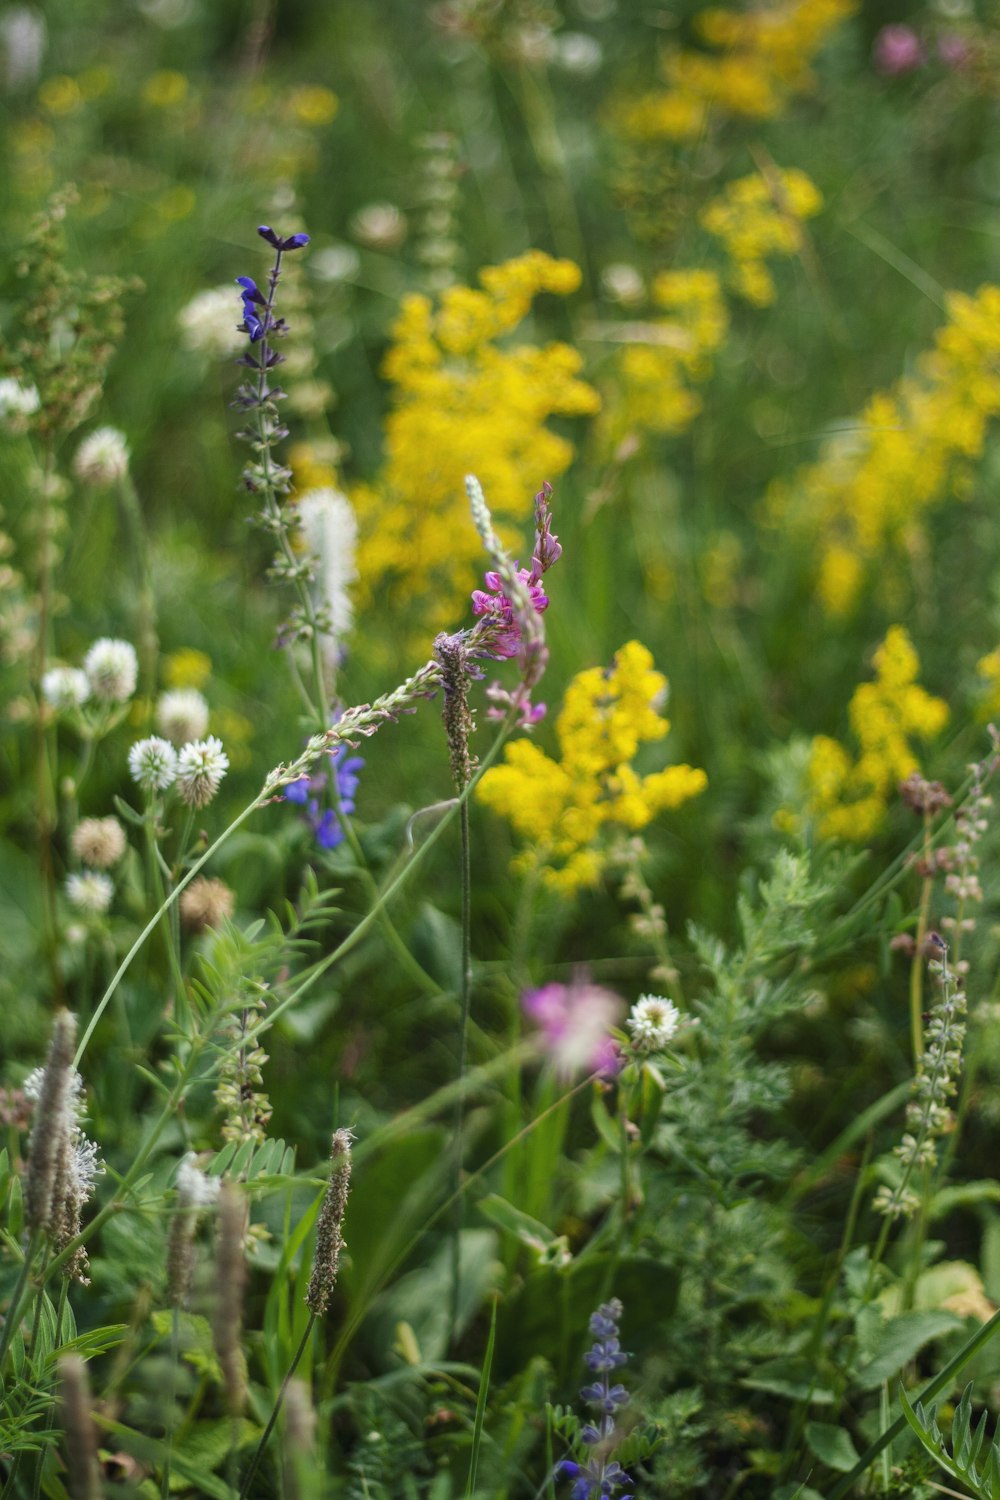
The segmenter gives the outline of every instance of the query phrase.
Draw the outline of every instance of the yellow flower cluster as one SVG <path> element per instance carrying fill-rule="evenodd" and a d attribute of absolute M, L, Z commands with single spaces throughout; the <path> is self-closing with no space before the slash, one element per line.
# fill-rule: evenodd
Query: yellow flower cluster
<path fill-rule="evenodd" d="M 710 201 L 700 216 L 703 227 L 722 242 L 731 263 L 731 280 L 735 290 L 755 306 L 769 306 L 775 300 L 776 290 L 765 262 L 769 256 L 793 256 L 801 250 L 803 242 L 801 221 L 816 214 L 822 206 L 822 196 L 807 175 L 798 169 L 775 170 L 766 174 L 756 173 L 730 182 L 724 192 Z"/>
<path fill-rule="evenodd" d="M 808 812 L 815 821 L 820 836 L 864 842 L 878 829 L 895 788 L 919 767 L 909 743 L 912 736 L 927 740 L 940 732 L 949 717 L 946 702 L 929 694 L 916 681 L 919 670 L 918 656 L 903 626 L 892 626 L 874 656 L 875 682 L 860 684 L 850 700 L 849 722 L 859 750 L 856 759 L 836 740 L 822 735 L 813 740 L 808 772 L 810 798 Z"/>
<path fill-rule="evenodd" d="M 816 463 L 769 490 L 766 512 L 777 525 L 796 528 L 805 538 L 819 536 L 823 548 L 817 589 L 829 613 L 847 613 L 857 601 L 868 568 L 896 548 L 912 552 L 920 540 L 922 515 L 940 501 L 964 493 L 970 463 L 982 454 L 989 420 L 1000 413 L 1000 287 L 986 284 L 973 296 L 951 292 L 947 298 L 948 321 L 939 331 L 933 348 L 918 359 L 915 373 L 900 380 L 891 390 L 875 394 L 859 417 L 856 431 L 825 444 Z"/>
<path fill-rule="evenodd" d="M 481 565 L 481 544 L 468 513 L 463 476 L 471 471 L 479 475 L 495 518 L 523 517 L 529 489 L 564 472 L 573 458 L 573 445 L 544 426 L 551 415 L 588 415 L 599 409 L 598 394 L 580 378 L 581 357 L 566 343 L 508 346 L 497 342 L 519 324 L 540 292 L 568 295 L 579 286 L 580 274 L 574 263 L 531 250 L 520 257 L 480 273 L 481 290 L 456 284 L 443 292 L 437 307 L 424 295 L 409 296 L 402 305 L 384 370 L 394 387 L 394 406 L 385 424 L 386 455 L 382 473 L 374 486 L 359 485 L 350 492 L 361 530 L 358 563 L 362 587 L 369 592 L 396 583 L 403 597 L 420 597 L 437 592 L 446 619 L 458 579 L 465 585 Z"/>
<path fill-rule="evenodd" d="M 568 895 L 596 881 L 608 856 L 597 846 L 602 830 L 609 826 L 636 833 L 662 811 L 676 808 L 702 791 L 708 782 L 704 771 L 682 764 L 642 777 L 631 765 L 641 743 L 664 738 L 670 722 L 657 711 L 667 692 L 667 679 L 654 669 L 652 655 L 643 644 L 633 640 L 617 651 L 610 669 L 592 668 L 579 673 L 570 684 L 555 725 L 561 757 L 554 761 L 529 739 L 518 740 L 505 749 L 505 764 L 487 770 L 478 787 L 478 798 L 507 820 L 531 846 L 515 859 L 514 868 L 524 871 L 538 869 L 547 885 Z"/>
<path fill-rule="evenodd" d="M 662 65 L 667 88 L 644 96 L 622 109 L 622 129 L 635 137 L 649 139 L 694 140 L 703 132 L 711 114 L 760 120 L 778 115 L 791 97 L 805 92 L 814 84 L 809 65 L 831 32 L 858 9 L 857 0 L 789 0 L 775 5 L 741 11 L 711 7 L 695 17 L 695 29 L 714 53 L 677 48 L 667 54 Z"/>
<path fill-rule="evenodd" d="M 977 709 L 977 716 L 980 721 L 987 721 L 1000 715 L 1000 646 L 980 659 L 976 665 L 977 674 L 982 680 L 982 689 Z"/>
<path fill-rule="evenodd" d="M 602 420 L 601 432 L 604 442 L 613 452 L 628 434 L 643 432 L 676 435 L 687 428 L 701 409 L 701 400 L 691 387 L 708 379 L 712 370 L 712 356 L 725 339 L 728 327 L 728 314 L 718 278 L 711 270 L 679 270 L 659 274 L 652 285 L 652 300 L 670 316 L 637 325 L 641 339 L 626 345 L 618 358 L 616 387 Z"/>

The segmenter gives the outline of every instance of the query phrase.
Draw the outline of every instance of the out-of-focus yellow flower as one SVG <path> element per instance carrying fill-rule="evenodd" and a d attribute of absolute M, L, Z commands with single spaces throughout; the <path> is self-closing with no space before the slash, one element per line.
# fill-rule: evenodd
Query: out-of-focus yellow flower
<path fill-rule="evenodd" d="M 707 269 L 661 272 L 652 283 L 652 299 L 668 316 L 624 326 L 632 341 L 625 344 L 615 362 L 616 381 L 606 397 L 600 430 L 602 448 L 611 453 L 630 434 L 654 433 L 676 435 L 687 428 L 701 409 L 701 400 L 692 387 L 706 380 L 714 367 L 712 357 L 724 340 L 730 323 L 718 277 Z"/>
<path fill-rule="evenodd" d="M 933 348 L 917 359 L 915 373 L 872 397 L 853 430 L 824 444 L 818 461 L 770 487 L 765 507 L 766 518 L 804 541 L 820 543 L 819 595 L 830 613 L 846 613 L 855 605 L 871 566 L 918 551 L 924 513 L 947 498 L 963 498 L 967 490 L 971 464 L 983 454 L 989 421 L 1000 413 L 1000 287 L 986 284 L 973 296 L 949 292 L 946 301 L 948 320 L 938 332 Z"/>
<path fill-rule="evenodd" d="M 83 100 L 89 101 L 102 97 L 108 92 L 114 82 L 115 76 L 111 68 L 103 64 L 98 64 L 83 70 L 78 76 L 77 81 Z"/>
<path fill-rule="evenodd" d="M 977 673 L 983 681 L 982 695 L 977 710 L 977 717 L 984 722 L 1000 715 L 1000 648 L 996 648 L 978 661 L 976 667 Z"/>
<path fill-rule="evenodd" d="M 211 732 L 218 735 L 222 740 L 232 768 L 244 768 L 250 763 L 251 755 L 248 747 L 253 738 L 253 725 L 247 717 L 234 710 L 225 707 L 212 710 L 210 721 Z"/>
<path fill-rule="evenodd" d="M 581 356 L 565 342 L 545 345 L 499 343 L 526 315 L 539 292 L 566 295 L 578 287 L 581 273 L 573 263 L 532 250 L 514 260 L 480 272 L 480 288 L 455 285 L 443 292 L 437 305 L 423 295 L 404 299 L 384 368 L 394 388 L 394 406 L 385 423 L 385 463 L 374 485 L 355 485 L 350 492 L 361 530 L 358 563 L 361 587 L 370 594 L 393 583 L 403 598 L 431 597 L 437 623 L 452 618 L 456 591 L 471 582 L 474 568 L 481 565 L 481 543 L 468 512 L 463 475 L 476 472 L 498 521 L 524 516 L 531 487 L 561 474 L 572 460 L 573 446 L 544 425 L 552 415 L 590 415 L 599 408 L 598 394 L 580 378 Z"/>
<path fill-rule="evenodd" d="M 337 466 L 332 452 L 330 443 L 301 442 L 292 445 L 288 451 L 288 462 L 292 470 L 295 490 L 299 492 L 317 488 L 340 487 L 340 479 Z"/>
<path fill-rule="evenodd" d="M 330 123 L 337 114 L 339 107 L 338 97 L 328 88 L 318 85 L 299 85 L 291 90 L 287 100 L 287 109 L 292 118 L 303 125 L 321 127 Z"/>
<path fill-rule="evenodd" d="M 161 70 L 151 75 L 143 85 L 141 96 L 144 103 L 155 108 L 174 108 L 183 103 L 188 95 L 188 80 L 182 73 L 172 70 Z"/>
<path fill-rule="evenodd" d="M 13 125 L 8 139 L 12 150 L 17 154 L 28 156 L 47 153 L 54 149 L 56 142 L 56 135 L 51 126 L 36 117 L 30 117 Z"/>
<path fill-rule="evenodd" d="M 194 210 L 197 204 L 197 196 L 191 188 L 183 184 L 177 184 L 159 195 L 156 201 L 156 212 L 161 219 L 170 222 L 179 221 L 189 216 Z"/>
<path fill-rule="evenodd" d="M 76 112 L 83 106 L 84 98 L 80 86 L 76 79 L 66 75 L 55 75 L 43 81 L 39 88 L 38 95 L 40 104 L 47 112 L 58 117 L 67 116 Z"/>
<path fill-rule="evenodd" d="M 864 843 L 878 830 L 897 785 L 920 767 L 910 745 L 911 738 L 929 740 L 940 732 L 949 717 L 945 701 L 932 696 L 916 682 L 920 661 L 904 627 L 892 626 L 874 656 L 875 682 L 859 684 L 849 704 L 849 722 L 858 750 L 856 758 L 838 741 L 826 736 L 814 737 L 808 769 L 809 799 L 806 812 L 815 822 L 820 836 Z"/>
<path fill-rule="evenodd" d="M 712 199 L 701 214 L 701 224 L 723 244 L 731 263 L 731 282 L 739 294 L 756 306 L 766 306 L 773 302 L 776 294 L 774 284 L 765 263 L 769 256 L 792 256 L 800 251 L 803 244 L 801 221 L 816 214 L 822 206 L 821 194 L 805 173 L 795 169 L 785 171 L 777 169 L 772 173 L 755 173 L 729 183 L 722 194 Z"/>
<path fill-rule="evenodd" d="M 167 656 L 164 665 L 164 678 L 168 686 L 173 689 L 190 688 L 201 689 L 212 674 L 212 662 L 207 654 L 194 648 L 182 648 Z"/>
<path fill-rule="evenodd" d="M 665 55 L 663 65 L 665 88 L 630 101 L 618 111 L 623 132 L 640 139 L 694 140 L 702 133 L 710 114 L 758 120 L 777 116 L 791 98 L 807 91 L 814 85 L 810 64 L 833 30 L 858 8 L 858 0 L 788 0 L 778 4 L 739 11 L 717 8 L 704 10 L 695 17 L 695 29 L 712 52 L 675 47 Z"/>
<path fill-rule="evenodd" d="M 707 778 L 702 770 L 681 764 L 641 777 L 631 765 L 641 744 L 664 738 L 670 723 L 659 711 L 667 692 L 667 679 L 653 667 L 652 653 L 636 640 L 617 651 L 610 669 L 592 668 L 579 673 L 569 685 L 555 727 L 561 755 L 556 762 L 529 739 L 517 740 L 505 749 L 505 764 L 488 769 L 477 787 L 478 799 L 508 820 L 529 846 L 515 859 L 515 870 L 539 870 L 545 883 L 567 895 L 596 882 L 607 859 L 600 835 L 609 828 L 637 833 L 661 812 L 678 807 L 705 789 Z"/>

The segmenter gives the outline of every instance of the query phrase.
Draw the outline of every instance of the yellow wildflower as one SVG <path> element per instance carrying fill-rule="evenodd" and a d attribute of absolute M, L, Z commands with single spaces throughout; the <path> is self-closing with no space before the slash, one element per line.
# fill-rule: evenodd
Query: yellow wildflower
<path fill-rule="evenodd" d="M 830 613 L 847 613 L 856 603 L 868 571 L 894 553 L 907 555 L 922 541 L 922 515 L 946 498 L 964 497 L 971 463 L 982 455 L 989 421 L 1000 412 L 1000 287 L 986 284 L 973 296 L 951 292 L 945 300 L 949 319 L 938 333 L 933 348 L 918 359 L 915 374 L 901 379 L 891 390 L 874 395 L 858 419 L 856 430 L 825 443 L 817 462 L 799 471 L 792 480 L 771 485 L 766 512 L 782 529 L 791 525 L 805 540 L 820 540 L 819 595 Z"/>
<path fill-rule="evenodd" d="M 983 680 L 983 688 L 981 700 L 978 706 L 977 717 L 982 721 L 990 720 L 1000 715 L 1000 647 L 980 658 L 976 666 L 977 673 Z"/>
<path fill-rule="evenodd" d="M 830 737 L 818 736 L 813 740 L 808 769 L 809 798 L 807 812 L 814 819 L 821 837 L 864 842 L 879 828 L 896 786 L 919 768 L 909 740 L 913 737 L 928 740 L 940 732 L 948 718 L 947 704 L 929 694 L 916 682 L 920 661 L 904 627 L 892 626 L 874 656 L 875 681 L 858 685 L 849 705 L 849 725 L 859 750 L 855 760 L 846 747 Z"/>
<path fill-rule="evenodd" d="M 327 88 L 319 85 L 309 85 L 303 84 L 294 88 L 288 97 L 286 106 L 289 114 L 299 123 L 309 126 L 320 127 L 330 123 L 338 113 L 339 103 L 337 95 Z"/>
<path fill-rule="evenodd" d="M 711 200 L 701 214 L 701 224 L 714 236 L 721 240 L 732 264 L 731 280 L 738 293 L 757 306 L 767 306 L 775 299 L 775 288 L 765 263 L 770 255 L 790 256 L 800 252 L 803 242 L 801 221 L 817 213 L 823 204 L 821 194 L 804 172 L 794 169 L 766 174 L 756 173 L 730 182 L 723 193 Z"/>
<path fill-rule="evenodd" d="M 161 70 L 151 75 L 142 87 L 142 101 L 154 108 L 174 108 L 184 102 L 188 91 L 188 81 L 183 74 L 174 70 Z"/>
<path fill-rule="evenodd" d="M 579 673 L 569 685 L 555 727 L 560 749 L 559 761 L 553 760 L 533 742 L 521 739 L 506 747 L 504 764 L 487 770 L 476 791 L 479 799 L 509 821 L 530 846 L 515 861 L 516 870 L 539 869 L 546 884 L 566 894 L 595 883 L 607 859 L 598 842 L 605 826 L 639 832 L 660 812 L 678 807 L 703 790 L 708 783 L 704 771 L 681 764 L 641 777 L 632 764 L 641 744 L 663 738 L 671 726 L 659 710 L 667 691 L 667 679 L 653 667 L 652 654 L 640 643 L 632 640 L 617 651 L 611 669 L 592 668 Z"/>
<path fill-rule="evenodd" d="M 477 473 L 497 519 L 524 515 L 526 488 L 562 474 L 573 458 L 573 446 L 544 425 L 552 415 L 589 415 L 600 406 L 596 392 L 579 377 L 583 360 L 568 344 L 500 345 L 497 341 L 516 327 L 541 291 L 565 295 L 580 285 L 577 266 L 533 250 L 503 265 L 482 270 L 479 289 L 454 285 L 443 292 L 437 305 L 424 295 L 409 296 L 400 309 L 384 371 L 394 387 L 394 406 L 385 423 L 385 464 L 375 484 L 353 486 L 350 496 L 361 527 L 358 562 L 361 584 L 369 593 L 394 583 L 405 598 L 437 594 L 442 622 L 452 615 L 458 580 L 469 584 L 481 558 L 481 544 L 468 513 L 463 480 L 467 472 Z"/>
<path fill-rule="evenodd" d="M 625 133 L 644 139 L 692 140 L 700 136 L 710 115 L 758 120 L 778 115 L 790 99 L 814 86 L 809 65 L 833 30 L 858 9 L 858 0 L 786 0 L 778 4 L 740 11 L 717 8 L 706 9 L 695 16 L 695 30 L 712 52 L 676 48 L 667 53 L 662 64 L 666 88 L 632 101 L 619 112 Z"/>
<path fill-rule="evenodd" d="M 68 75 L 56 75 L 45 80 L 39 87 L 38 96 L 41 106 L 50 114 L 57 116 L 66 116 L 76 112 L 84 103 L 83 94 L 77 81 Z"/>
<path fill-rule="evenodd" d="M 212 670 L 212 663 L 207 654 L 194 648 L 182 648 L 170 654 L 166 659 L 164 669 L 164 677 L 167 684 L 171 689 L 191 688 L 200 689 L 210 677 Z"/>
<path fill-rule="evenodd" d="M 660 272 L 652 284 L 652 299 L 669 316 L 627 326 L 635 341 L 625 345 L 616 361 L 616 384 L 608 398 L 600 429 L 603 446 L 612 453 L 629 434 L 652 433 L 675 435 L 685 430 L 701 409 L 701 400 L 691 387 L 708 379 L 713 367 L 712 357 L 723 342 L 728 328 L 728 316 L 718 277 L 710 270 Z"/>

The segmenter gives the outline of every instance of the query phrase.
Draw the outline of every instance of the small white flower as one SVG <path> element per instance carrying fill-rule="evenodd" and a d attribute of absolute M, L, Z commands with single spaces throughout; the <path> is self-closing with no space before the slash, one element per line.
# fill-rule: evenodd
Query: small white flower
<path fill-rule="evenodd" d="M 593 37 L 588 34 L 579 32 L 564 32 L 556 38 L 554 63 L 568 73 L 584 77 L 590 76 L 600 69 L 603 59 L 603 50 L 600 43 Z"/>
<path fill-rule="evenodd" d="M 87 818 L 80 821 L 73 833 L 71 843 L 72 851 L 83 864 L 96 869 L 109 869 L 121 859 L 127 846 L 125 831 L 118 819 L 109 816 L 104 818 Z"/>
<path fill-rule="evenodd" d="M 41 691 L 46 702 L 52 707 L 60 711 L 65 711 L 81 706 L 91 695 L 91 685 L 86 673 L 78 668 L 54 667 L 45 672 L 41 681 Z"/>
<path fill-rule="evenodd" d="M 40 406 L 40 397 L 37 388 L 31 384 L 23 385 L 14 378 L 8 377 L 0 380 L 0 419 L 16 430 L 23 430 L 25 424 L 23 419 L 37 412 Z"/>
<path fill-rule="evenodd" d="M 327 616 L 329 628 L 323 638 L 334 655 L 350 628 L 353 614 L 350 586 L 356 578 L 355 552 L 357 536 L 357 523 L 353 507 L 346 496 L 332 487 L 320 487 L 307 490 L 299 497 L 297 504 L 298 519 L 307 548 L 316 556 L 318 563 L 315 588 Z"/>
<path fill-rule="evenodd" d="M 664 1049 L 675 1034 L 680 1023 L 680 1014 L 675 1004 L 668 999 L 659 996 L 645 995 L 640 997 L 632 1008 L 626 1024 L 632 1035 L 635 1046 L 643 1051 L 656 1051 Z"/>
<path fill-rule="evenodd" d="M 73 1143 L 71 1162 L 77 1203 L 81 1205 L 89 1199 L 93 1192 L 96 1178 L 104 1173 L 104 1165 L 98 1156 L 98 1145 L 80 1132 Z"/>
<path fill-rule="evenodd" d="M 179 1197 L 186 1207 L 197 1208 L 210 1206 L 218 1200 L 221 1186 L 221 1178 L 206 1175 L 198 1168 L 193 1154 L 189 1154 L 181 1161 L 176 1178 L 176 1186 Z"/>
<path fill-rule="evenodd" d="M 623 305 L 636 305 L 645 299 L 645 285 L 642 277 L 636 266 L 623 262 L 616 262 L 605 266 L 601 273 L 601 283 L 603 291 L 608 298 Z"/>
<path fill-rule="evenodd" d="M 166 740 L 153 736 L 134 743 L 128 752 L 128 765 L 130 774 L 135 782 L 146 791 L 162 790 L 171 785 L 177 776 L 177 754 L 173 746 Z"/>
<path fill-rule="evenodd" d="M 138 662 L 135 650 L 130 643 L 120 639 L 100 638 L 90 647 L 84 660 L 84 669 L 95 697 L 106 703 L 127 701 L 134 692 L 138 674 Z"/>
<path fill-rule="evenodd" d="M 177 758 L 177 788 L 182 801 L 192 807 L 199 808 L 208 804 L 214 797 L 229 765 L 222 743 L 216 736 L 209 736 L 204 739 L 187 744 L 181 750 Z"/>
<path fill-rule="evenodd" d="M 398 247 L 406 237 L 408 227 L 406 217 L 394 203 L 376 202 L 365 205 L 354 213 L 350 221 L 349 230 L 355 238 L 368 247 L 381 250 L 390 250 Z"/>
<path fill-rule="evenodd" d="M 239 319 L 238 291 L 227 285 L 207 290 L 194 297 L 179 313 L 178 318 L 182 341 L 189 350 L 220 360 L 240 352 L 247 337 L 236 330 Z"/>
<path fill-rule="evenodd" d="M 124 478 L 128 472 L 129 462 L 129 448 L 125 436 L 115 428 L 108 426 L 93 431 L 78 447 L 73 462 L 75 476 L 84 483 L 99 487 L 107 486 Z"/>
<path fill-rule="evenodd" d="M 113 885 L 111 879 L 103 873 L 88 870 L 68 875 L 65 885 L 66 894 L 71 904 L 81 911 L 93 914 L 102 914 L 108 910 L 113 896 Z"/>
<path fill-rule="evenodd" d="M 156 705 L 156 723 L 161 733 L 175 745 L 180 746 L 202 737 L 208 728 L 209 716 L 209 706 L 203 695 L 193 688 L 185 688 L 162 693 Z"/>

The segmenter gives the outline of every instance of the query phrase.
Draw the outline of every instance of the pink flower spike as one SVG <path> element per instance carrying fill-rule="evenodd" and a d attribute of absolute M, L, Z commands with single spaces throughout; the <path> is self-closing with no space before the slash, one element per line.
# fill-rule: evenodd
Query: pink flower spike
<path fill-rule="evenodd" d="M 541 1047 L 547 1053 L 558 1075 L 566 1079 L 580 1073 L 615 1073 L 619 1065 L 618 1048 L 610 1032 L 624 1010 L 624 1002 L 615 994 L 580 978 L 567 985 L 555 982 L 522 994 L 522 1009 L 539 1026 Z"/>

